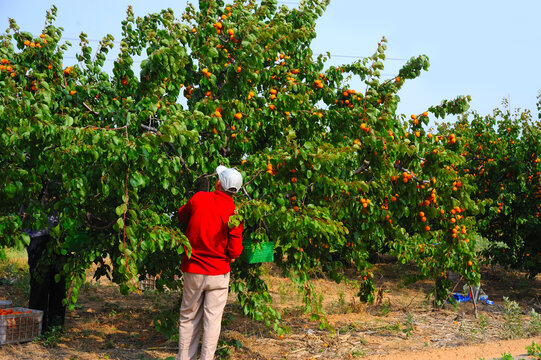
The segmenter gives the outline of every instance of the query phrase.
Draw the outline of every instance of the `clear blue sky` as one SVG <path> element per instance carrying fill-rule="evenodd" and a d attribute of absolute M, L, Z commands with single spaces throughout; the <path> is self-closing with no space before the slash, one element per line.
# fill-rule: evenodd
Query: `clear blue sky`
<path fill-rule="evenodd" d="M 530 109 L 537 116 L 536 98 L 541 86 L 540 56 L 541 48 L 541 1 L 535 0 L 464 0 L 446 1 L 424 0 L 390 0 L 374 1 L 352 0 L 331 0 L 329 7 L 318 23 L 316 30 L 318 35 L 313 44 L 314 53 L 330 52 L 334 56 L 329 64 L 341 64 L 355 61 L 357 57 L 370 56 L 375 50 L 378 42 L 384 35 L 388 40 L 386 68 L 382 74 L 393 78 L 407 58 L 423 54 L 430 58 L 431 68 L 417 79 L 406 83 L 400 94 L 401 101 L 398 111 L 407 114 L 424 112 L 429 106 L 439 104 L 442 99 L 451 99 L 459 95 L 472 95 L 472 109 L 482 114 L 490 114 L 494 108 L 499 107 L 503 98 L 509 98 L 511 108 Z M 14 18 L 22 29 L 37 34 L 42 30 L 46 10 L 54 3 L 58 7 L 57 26 L 63 26 L 65 38 L 76 39 L 81 31 L 88 34 L 89 39 L 100 39 L 109 32 L 119 41 L 120 23 L 124 18 L 127 5 L 132 4 L 136 17 L 171 7 L 179 18 L 185 8 L 186 0 L 107 0 L 82 1 L 78 0 L 0 0 L 0 30 L 7 29 L 9 17 Z M 279 3 L 293 8 L 300 0 L 279 0 Z M 74 49 L 66 53 L 73 58 L 79 41 L 73 40 Z M 358 81 L 352 84 L 358 89 L 363 89 Z"/>

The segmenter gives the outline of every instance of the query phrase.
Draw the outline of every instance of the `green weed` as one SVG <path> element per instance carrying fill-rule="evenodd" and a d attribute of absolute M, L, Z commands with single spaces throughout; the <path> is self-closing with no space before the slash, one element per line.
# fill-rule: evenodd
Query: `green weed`
<path fill-rule="evenodd" d="M 366 354 L 365 350 L 363 348 L 359 347 L 360 348 L 356 348 L 351 351 L 351 356 L 355 358 L 358 357 L 364 357 Z"/>
<path fill-rule="evenodd" d="M 488 320 L 486 316 L 487 315 L 481 314 L 478 319 L 477 326 L 470 329 L 470 334 L 472 339 L 477 340 L 483 339 L 485 338 L 488 327 Z M 461 323 L 461 330 L 466 331 L 465 327 L 462 326 L 463 323 Z"/>
<path fill-rule="evenodd" d="M 44 346 L 48 348 L 53 348 L 57 347 L 62 337 L 62 330 L 60 326 L 54 326 L 48 331 L 44 333 L 34 341 L 40 343 Z"/>
<path fill-rule="evenodd" d="M 218 359 L 229 359 L 231 356 L 231 352 L 232 348 L 242 348 L 242 343 L 238 340 L 233 339 L 226 341 L 220 340 L 218 346 L 218 347 L 215 353 L 215 358 Z"/>
<path fill-rule="evenodd" d="M 357 331 L 357 328 L 355 324 L 348 324 L 344 326 L 343 326 L 337 330 L 338 334 L 342 334 L 350 332 L 354 332 Z"/>
<path fill-rule="evenodd" d="M 402 329 L 402 331 L 405 335 L 406 333 L 406 338 L 409 339 L 409 338 L 415 329 L 415 327 L 413 324 L 413 314 L 410 312 L 409 312 L 404 325 L 404 329 Z"/>
<path fill-rule="evenodd" d="M 504 321 L 502 325 L 502 329 L 501 334 L 502 338 L 508 339 L 512 339 L 521 337 L 524 335 L 523 324 L 523 316 L 519 304 L 515 301 L 510 300 L 506 297 L 504 297 L 504 312 L 503 317 Z"/>
<path fill-rule="evenodd" d="M 378 312 L 378 316 L 386 316 L 390 313 L 391 309 L 391 304 L 389 300 L 387 299 L 386 301 L 382 303 L 380 308 Z"/>
<path fill-rule="evenodd" d="M 387 330 L 396 331 L 400 331 L 401 327 L 401 326 L 400 322 L 396 321 L 394 324 L 385 326 L 384 328 Z"/>
<path fill-rule="evenodd" d="M 529 356 L 534 357 L 539 360 L 541 359 L 541 346 L 539 345 L 534 342 L 533 341 L 531 345 L 526 347 L 527 353 Z"/>
<path fill-rule="evenodd" d="M 529 314 L 530 319 L 529 319 L 527 332 L 529 336 L 535 336 L 541 334 L 541 315 L 537 313 L 534 309 L 532 309 Z"/>

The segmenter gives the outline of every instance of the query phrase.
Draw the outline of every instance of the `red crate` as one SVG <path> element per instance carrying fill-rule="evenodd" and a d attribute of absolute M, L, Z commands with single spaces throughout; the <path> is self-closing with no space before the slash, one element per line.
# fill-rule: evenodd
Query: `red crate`
<path fill-rule="evenodd" d="M 0 345 L 29 341 L 33 340 L 41 334 L 43 311 L 17 307 L 3 309 L 3 312 L 12 310 L 12 313 L 4 315 L 0 315 Z"/>

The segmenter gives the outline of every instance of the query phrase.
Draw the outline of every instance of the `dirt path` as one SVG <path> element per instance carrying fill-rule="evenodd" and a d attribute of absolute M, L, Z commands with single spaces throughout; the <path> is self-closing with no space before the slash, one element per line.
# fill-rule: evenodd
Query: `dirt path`
<path fill-rule="evenodd" d="M 534 340 L 538 345 L 541 341 L 541 337 L 537 337 L 530 339 L 504 340 L 473 345 L 435 349 L 425 351 L 413 352 L 399 352 L 387 355 L 375 355 L 362 358 L 366 360 L 394 360 L 398 359 L 417 360 L 450 360 L 461 359 L 465 360 L 492 359 L 499 359 L 505 353 L 511 354 L 517 359 L 530 359 L 526 353 L 526 347 L 531 345 Z"/>

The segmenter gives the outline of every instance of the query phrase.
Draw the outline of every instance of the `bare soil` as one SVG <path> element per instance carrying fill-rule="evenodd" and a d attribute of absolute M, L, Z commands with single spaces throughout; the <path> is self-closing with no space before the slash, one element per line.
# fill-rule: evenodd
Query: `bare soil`
<path fill-rule="evenodd" d="M 375 304 L 364 304 L 359 302 L 354 284 L 359 275 L 354 271 L 347 271 L 351 284 L 338 284 L 321 277 L 314 277 L 313 283 L 317 293 L 321 295 L 324 310 L 333 329 L 320 330 L 317 323 L 309 321 L 309 315 L 303 312 L 301 298 L 295 286 L 271 265 L 265 264 L 266 275 L 276 307 L 282 312 L 284 322 L 291 331 L 281 338 L 261 324 L 247 318 L 239 313 L 232 293 L 224 315 L 221 350 L 229 349 L 231 359 L 407 359 L 494 359 L 508 353 L 518 358 L 526 358 L 526 347 L 534 342 L 541 345 L 541 333 L 527 332 L 532 323 L 529 314 L 532 308 L 541 314 L 541 278 L 527 279 L 519 272 L 508 272 L 498 268 L 488 268 L 483 270 L 482 287 L 494 305 L 477 304 L 477 319 L 473 303 L 466 303 L 435 309 L 425 297 L 431 282 L 419 282 L 405 287 L 406 275 L 414 273 L 414 267 L 384 261 L 373 268 L 378 294 Z M 82 360 L 107 359 L 151 360 L 175 357 L 178 345 L 156 331 L 152 320 L 161 311 L 172 307 L 179 301 L 179 294 L 148 291 L 122 296 L 115 285 L 105 281 L 95 282 L 89 280 L 80 292 L 77 308 L 67 314 L 65 330 L 61 335 L 51 335 L 33 342 L 0 346 L 0 359 L 78 359 Z M 15 305 L 24 305 L 24 290 L 0 281 L 0 299 L 12 299 Z M 521 313 L 514 317 L 522 326 L 511 328 L 512 323 L 506 315 L 504 296 L 520 304 Z M 458 283 L 455 291 L 462 291 L 462 284 Z"/>

